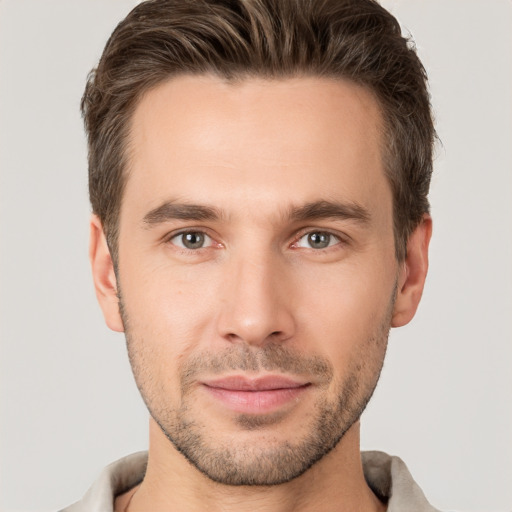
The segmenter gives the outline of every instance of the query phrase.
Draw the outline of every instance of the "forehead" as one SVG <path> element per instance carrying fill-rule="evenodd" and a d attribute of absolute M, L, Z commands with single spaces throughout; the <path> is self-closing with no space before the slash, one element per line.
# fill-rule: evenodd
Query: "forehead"
<path fill-rule="evenodd" d="M 159 85 L 145 94 L 139 103 L 132 118 L 128 177 L 124 202 L 129 204 L 135 193 L 138 198 L 137 206 L 154 207 L 171 196 L 217 206 L 233 204 L 233 193 L 244 197 L 247 205 L 297 203 L 333 198 L 369 202 L 380 194 L 390 195 L 384 174 L 381 151 L 381 116 L 377 102 L 366 89 L 347 81 L 307 77 L 272 80 L 249 78 L 235 82 L 227 82 L 219 77 L 207 76 L 179 76 Z"/>

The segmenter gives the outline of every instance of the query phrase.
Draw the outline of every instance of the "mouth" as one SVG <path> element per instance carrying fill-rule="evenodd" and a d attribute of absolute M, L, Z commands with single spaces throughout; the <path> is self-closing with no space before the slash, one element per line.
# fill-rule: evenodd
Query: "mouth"
<path fill-rule="evenodd" d="M 250 379 L 245 376 L 233 376 L 217 379 L 202 382 L 203 388 L 213 399 L 234 412 L 249 414 L 267 414 L 297 402 L 301 397 L 311 386 L 310 382 L 298 380 L 278 375 L 269 375 Z"/>

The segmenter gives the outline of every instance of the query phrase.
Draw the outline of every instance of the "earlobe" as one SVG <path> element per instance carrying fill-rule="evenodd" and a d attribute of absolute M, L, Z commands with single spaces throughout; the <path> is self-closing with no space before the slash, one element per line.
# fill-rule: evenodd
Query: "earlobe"
<path fill-rule="evenodd" d="M 96 295 L 108 327 L 114 331 L 123 332 L 124 328 L 119 308 L 119 301 L 117 293 L 117 282 L 112 259 L 110 253 L 101 222 L 96 215 L 92 215 L 90 223 L 90 234 L 89 255 L 92 271 Z"/>
<path fill-rule="evenodd" d="M 392 327 L 399 327 L 405 325 L 411 321 L 415 314 L 421 298 L 428 269 L 428 252 L 429 244 L 432 232 L 432 218 L 426 213 L 422 220 L 410 236 L 407 245 L 407 255 L 402 265 L 399 276 L 397 294 L 391 323 Z"/>

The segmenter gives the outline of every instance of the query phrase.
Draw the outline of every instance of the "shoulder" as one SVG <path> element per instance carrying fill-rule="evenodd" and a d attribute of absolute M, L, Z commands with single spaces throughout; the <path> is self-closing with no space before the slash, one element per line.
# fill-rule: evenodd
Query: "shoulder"
<path fill-rule="evenodd" d="M 147 464 L 147 452 L 138 452 L 122 458 L 105 467 L 96 480 L 81 500 L 66 508 L 59 512 L 113 512 L 113 506 L 115 498 L 141 482 L 144 477 Z"/>
<path fill-rule="evenodd" d="M 427 500 L 422 490 L 414 480 L 407 467 L 401 458 L 377 451 L 361 452 L 365 478 L 372 491 L 382 500 L 388 503 L 388 512 L 408 512 L 411 510 L 418 512 L 439 512 L 438 509 L 434 508 Z"/>

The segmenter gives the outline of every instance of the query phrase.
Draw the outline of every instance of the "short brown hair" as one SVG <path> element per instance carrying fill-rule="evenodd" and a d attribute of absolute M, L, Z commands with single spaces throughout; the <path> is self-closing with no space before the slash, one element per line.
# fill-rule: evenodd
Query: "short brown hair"
<path fill-rule="evenodd" d="M 374 0 L 150 0 L 136 6 L 111 34 L 97 68 L 89 75 L 81 106 L 89 143 L 89 189 L 92 208 L 102 222 L 113 259 L 117 261 L 118 221 L 128 161 L 126 147 L 131 117 L 142 94 L 158 84 L 178 74 L 215 74 L 228 79 L 256 76 L 271 78 L 283 78 L 295 76 L 313 76 L 348 79 L 367 88 L 377 98 L 384 120 L 384 164 L 393 194 L 394 228 L 396 255 L 400 261 L 405 257 L 408 237 L 429 210 L 428 193 L 432 168 L 433 145 L 435 137 L 425 71 L 409 39 L 402 37 L 398 21 Z"/>

